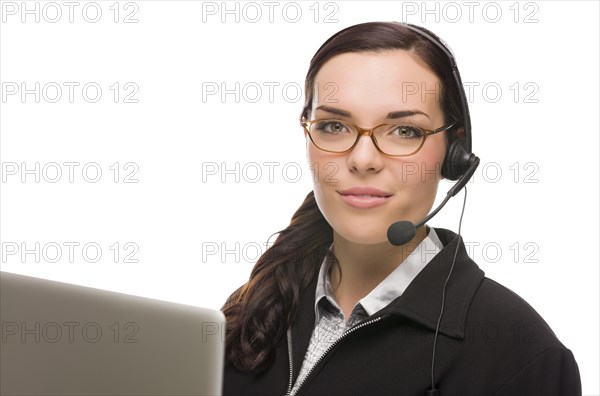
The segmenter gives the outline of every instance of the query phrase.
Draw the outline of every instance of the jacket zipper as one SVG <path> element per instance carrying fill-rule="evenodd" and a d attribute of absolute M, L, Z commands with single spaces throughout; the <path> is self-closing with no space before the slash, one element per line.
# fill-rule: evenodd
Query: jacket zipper
<path fill-rule="evenodd" d="M 289 327 L 287 331 L 288 352 L 289 360 L 289 364 L 290 372 L 288 386 L 286 394 L 286 396 L 289 396 L 291 392 L 292 388 L 293 374 L 293 366 L 292 345 L 292 338 L 291 327 Z"/>
<path fill-rule="evenodd" d="M 303 384 L 313 371 L 327 354 L 344 338 L 355 331 L 370 324 L 377 322 L 385 317 L 390 315 L 383 315 L 358 324 L 348 329 L 336 340 L 330 344 L 307 373 L 306 375 L 298 385 L 296 394 L 298 394 Z M 285 396 L 290 396 L 293 385 L 292 383 L 293 379 L 293 367 L 292 344 L 292 339 L 291 328 L 288 328 L 287 334 L 289 362 L 290 373 L 288 387 Z"/>

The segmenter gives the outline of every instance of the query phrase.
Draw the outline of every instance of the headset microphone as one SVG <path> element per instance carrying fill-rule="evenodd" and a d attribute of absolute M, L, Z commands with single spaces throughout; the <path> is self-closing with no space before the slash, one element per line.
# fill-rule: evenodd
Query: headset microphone
<path fill-rule="evenodd" d="M 390 243 L 396 246 L 401 246 L 413 239 L 416 234 L 416 229 L 424 224 L 439 212 L 448 201 L 452 197 L 455 195 L 464 187 L 475 171 L 480 161 L 478 157 L 471 153 L 468 158 L 469 167 L 460 178 L 452 187 L 448 192 L 445 198 L 439 206 L 426 217 L 419 222 L 415 224 L 409 221 L 399 221 L 392 224 L 388 229 L 387 236 Z"/>

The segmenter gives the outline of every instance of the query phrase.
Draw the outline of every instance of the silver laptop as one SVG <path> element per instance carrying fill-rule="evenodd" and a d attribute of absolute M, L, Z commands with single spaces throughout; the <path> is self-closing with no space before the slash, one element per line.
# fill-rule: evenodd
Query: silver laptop
<path fill-rule="evenodd" d="M 172 303 L 46 280 L 4 272 L 0 272 L 0 395 L 62 395 L 130 396 L 171 395 L 220 395 L 222 390 L 225 326 L 224 315 L 219 311 Z"/>

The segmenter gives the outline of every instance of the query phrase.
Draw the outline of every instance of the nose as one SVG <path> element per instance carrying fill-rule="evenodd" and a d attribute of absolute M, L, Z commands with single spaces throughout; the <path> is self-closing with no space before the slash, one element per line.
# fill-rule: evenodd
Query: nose
<path fill-rule="evenodd" d="M 382 153 L 380 153 L 371 137 L 367 135 L 362 135 L 353 149 L 349 152 L 347 161 L 350 171 L 354 173 L 377 173 L 383 168 L 383 162 Z"/>

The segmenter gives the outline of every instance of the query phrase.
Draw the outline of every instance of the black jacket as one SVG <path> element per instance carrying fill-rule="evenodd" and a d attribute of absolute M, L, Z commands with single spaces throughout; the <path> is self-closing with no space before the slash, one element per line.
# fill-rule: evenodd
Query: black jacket
<path fill-rule="evenodd" d="M 544 395 L 582 395 L 578 366 L 571 351 L 560 342 L 548 325 L 531 306 L 511 290 L 484 276 L 484 272 L 469 258 L 461 240 L 453 272 L 446 290 L 445 305 L 436 347 L 434 377 L 436 385 L 443 396 L 494 395 L 499 396 Z M 416 277 L 401 296 L 365 320 L 366 324 L 340 339 L 316 366 L 298 391 L 297 395 L 392 395 L 423 396 L 430 385 L 433 342 L 442 298 L 442 289 L 450 268 L 458 240 L 457 235 L 449 230 L 435 228 L 444 247 Z M 287 336 L 278 341 L 276 361 L 266 371 L 258 375 L 238 371 L 226 363 L 224 379 L 223 395 L 271 395 L 284 396 L 288 390 L 290 373 Z M 314 306 L 316 278 L 302 294 L 301 310 L 297 324 L 292 329 L 293 378 L 295 382 L 308 347 L 315 321 Z"/>

